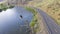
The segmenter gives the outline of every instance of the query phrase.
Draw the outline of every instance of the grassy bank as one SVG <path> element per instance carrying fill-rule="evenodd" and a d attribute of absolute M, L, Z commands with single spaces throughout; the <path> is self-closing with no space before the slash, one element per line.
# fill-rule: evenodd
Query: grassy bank
<path fill-rule="evenodd" d="M 36 33 L 38 28 L 38 22 L 37 24 L 38 20 L 37 17 L 37 13 L 34 9 L 29 7 L 25 7 L 27 10 L 33 13 L 33 18 L 30 23 L 30 27 L 33 29 L 34 33 Z M 36 26 L 36 27 L 35 28 L 35 26 Z"/>
<path fill-rule="evenodd" d="M 37 13 L 34 9 L 29 7 L 25 7 L 27 10 L 33 13 L 33 18 L 30 24 L 31 27 L 33 27 L 37 21 L 36 15 Z"/>
<path fill-rule="evenodd" d="M 5 11 L 6 9 L 13 8 L 15 6 L 9 5 L 8 6 L 2 3 L 0 5 L 0 9 Z"/>

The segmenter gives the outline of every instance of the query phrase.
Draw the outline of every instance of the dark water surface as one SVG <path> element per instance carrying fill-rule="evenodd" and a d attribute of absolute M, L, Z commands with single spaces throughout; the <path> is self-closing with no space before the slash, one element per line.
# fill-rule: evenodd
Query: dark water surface
<path fill-rule="evenodd" d="M 32 13 L 26 10 L 22 7 L 15 7 L 11 9 L 7 9 L 6 11 L 2 11 L 0 14 L 0 34 L 29 34 L 31 33 L 27 32 L 27 27 L 29 29 L 28 23 L 29 24 L 31 22 L 33 15 Z M 22 17 L 21 18 L 21 16 L 22 16 Z"/>

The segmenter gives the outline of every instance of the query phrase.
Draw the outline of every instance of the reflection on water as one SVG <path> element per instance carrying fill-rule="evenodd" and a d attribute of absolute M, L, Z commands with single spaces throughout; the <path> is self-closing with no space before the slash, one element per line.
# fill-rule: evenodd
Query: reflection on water
<path fill-rule="evenodd" d="M 21 7 L 15 7 L 11 9 L 7 9 L 6 11 L 2 11 L 0 14 L 0 34 L 30 34 L 25 32 L 28 30 L 26 29 L 30 27 L 28 25 L 32 19 L 33 15 L 32 13 L 28 11 Z M 22 16 L 24 18 L 19 17 Z"/>

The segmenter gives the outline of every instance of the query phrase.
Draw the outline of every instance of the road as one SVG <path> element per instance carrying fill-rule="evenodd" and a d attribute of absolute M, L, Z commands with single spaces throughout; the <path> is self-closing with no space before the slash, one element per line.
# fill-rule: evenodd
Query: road
<path fill-rule="evenodd" d="M 5 21 L 8 21 L 9 18 L 9 23 L 7 22 L 7 24 L 5 24 L 5 22 L 3 21 L 2 22 L 4 22 L 3 24 L 5 24 L 5 25 L 3 25 L 5 28 L 3 28 L 4 30 L 3 32 L 8 32 L 9 29 L 7 27 L 9 27 L 10 26 L 11 27 L 12 26 L 13 28 L 12 30 L 14 30 L 14 31 L 17 30 L 19 28 L 20 24 L 16 24 L 17 23 L 17 21 L 20 23 L 21 20 L 19 20 L 20 17 L 19 16 L 20 16 L 20 14 L 22 15 L 23 14 L 23 17 L 24 17 L 23 21 L 25 18 L 27 19 L 28 17 L 26 18 L 26 16 L 32 17 L 29 15 L 29 12 L 27 13 L 26 12 L 23 12 L 22 8 L 21 8 L 21 12 L 19 12 L 20 10 L 17 12 L 17 9 L 12 12 L 13 11 L 3 12 L 3 13 L 0 13 L 0 20 L 5 20 Z M 42 16 L 43 20 L 47 27 L 46 27 L 49 33 L 49 34 L 60 34 L 60 26 L 57 25 L 56 22 L 51 17 L 41 10 L 39 9 L 36 9 L 40 14 Z M 6 18 L 8 17 L 8 19 L 2 19 L 4 16 Z M 13 26 L 13 25 L 10 26 L 11 23 L 13 24 L 13 23 L 15 23 L 15 25 Z M 3 27 L 1 26 L 0 28 L 0 33 L 2 29 L 1 27 Z M 4 26 L 8 24 L 9 26 Z M 24 30 L 25 31 L 23 27 L 22 31 Z M 0 21 L 0 25 L 1 25 L 1 21 Z M 17 27 L 17 29 L 15 29 Z M 18 19 L 18 20 L 15 20 Z M 18 25 L 18 28 L 17 25 Z M 6 34 L 6 33 L 3 33 Z M 18 15 L 16 16 L 16 15 Z M 25 16 L 25 15 L 27 15 Z M 12 22 L 10 23 L 10 22 Z M 21 33 L 19 32 L 19 33 Z M 18 8 L 19 9 L 19 8 Z M 25 11 L 25 10 L 24 10 Z M 22 13 L 21 12 L 22 12 Z M 11 13 L 11 14 L 10 14 Z M 13 14 L 13 15 L 12 14 Z M 32 14 L 31 15 L 32 15 Z M 10 19 L 11 18 L 11 19 Z M 13 19 L 12 19 L 13 18 Z M 31 18 L 30 18 L 31 19 Z M 12 19 L 12 20 L 11 20 Z M 11 20 L 11 21 L 10 21 Z M 22 24 L 22 23 L 21 23 Z M 24 24 L 24 23 L 23 24 Z M 16 27 L 15 26 L 16 26 Z M 11 30 L 11 29 L 10 29 Z M 19 30 L 18 30 L 19 31 Z"/>
<path fill-rule="evenodd" d="M 48 32 L 50 33 L 48 34 L 60 34 L 60 26 L 58 26 L 54 20 L 48 15 L 46 13 L 39 9 L 36 9 L 40 14 L 44 20 L 45 25 L 46 24 Z"/>

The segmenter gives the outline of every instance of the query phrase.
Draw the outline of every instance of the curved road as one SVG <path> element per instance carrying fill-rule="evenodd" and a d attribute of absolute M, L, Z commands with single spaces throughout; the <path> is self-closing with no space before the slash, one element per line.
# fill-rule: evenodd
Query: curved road
<path fill-rule="evenodd" d="M 60 26 L 58 26 L 54 20 L 48 15 L 46 13 L 39 9 L 35 8 L 40 14 L 43 18 L 46 24 L 48 32 L 50 33 L 48 34 L 60 34 Z"/>

